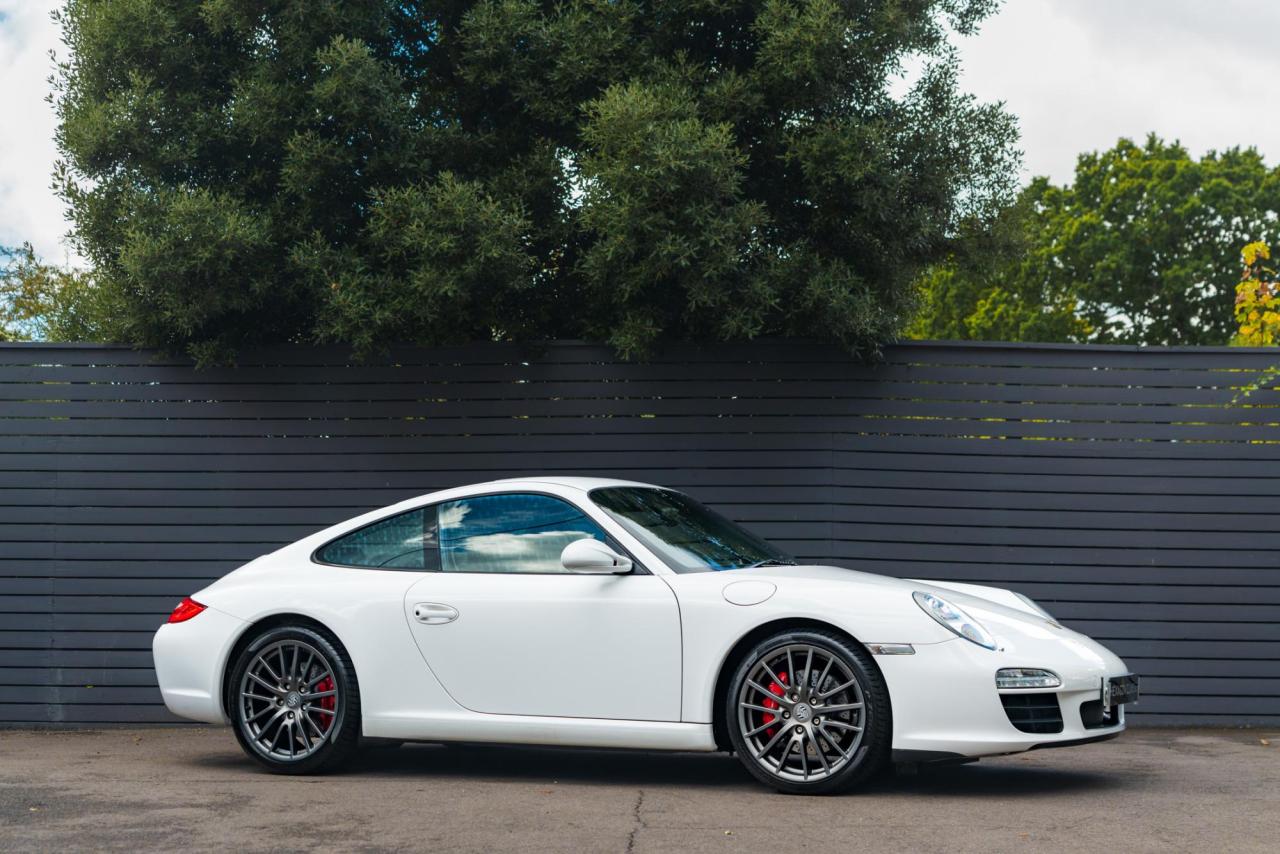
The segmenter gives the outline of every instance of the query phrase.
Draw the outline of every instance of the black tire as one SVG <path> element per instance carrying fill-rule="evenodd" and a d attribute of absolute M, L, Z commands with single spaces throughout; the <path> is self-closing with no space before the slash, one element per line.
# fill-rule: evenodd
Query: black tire
<path fill-rule="evenodd" d="M 265 630 L 247 645 L 235 662 L 228 685 L 228 708 L 237 740 L 247 754 L 273 773 L 296 775 L 316 774 L 338 770 L 352 758 L 360 744 L 361 720 L 359 686 L 350 658 L 339 642 L 327 632 L 308 626 L 281 626 Z M 316 679 L 315 674 L 324 674 L 333 685 L 332 702 L 326 697 L 314 699 L 316 694 L 326 694 L 329 689 L 324 680 L 308 689 L 303 683 Z M 285 686 L 263 687 L 277 669 Z M 261 681 L 262 655 L 275 664 L 268 667 L 266 683 Z M 290 655 L 290 650 L 315 657 L 302 664 Z M 269 723 L 279 720 L 270 751 L 265 744 L 272 734 Z M 282 735 L 291 754 L 298 747 L 298 757 L 289 756 L 280 745 Z M 242 696 L 242 689 L 255 694 L 251 697 Z M 245 674 L 254 666 L 254 678 Z M 274 653 L 282 652 L 282 659 L 277 661 Z"/>
<path fill-rule="evenodd" d="M 892 713 L 886 684 L 864 647 L 833 630 L 785 630 L 763 639 L 748 652 L 736 669 L 722 699 L 725 724 L 734 750 L 753 777 L 780 792 L 791 794 L 831 794 L 848 790 L 872 778 L 886 766 L 891 756 Z M 807 650 L 814 650 L 807 667 L 793 662 L 790 675 L 785 672 L 788 650 L 793 659 L 803 659 Z M 752 675 L 773 674 L 764 685 Z M 826 671 L 821 669 L 824 657 L 832 663 Z"/>

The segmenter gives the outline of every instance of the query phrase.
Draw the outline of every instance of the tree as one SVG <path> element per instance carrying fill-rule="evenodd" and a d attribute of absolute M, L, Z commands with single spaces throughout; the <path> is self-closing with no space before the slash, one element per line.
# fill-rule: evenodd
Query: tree
<path fill-rule="evenodd" d="M 1022 250 L 1003 254 L 995 265 L 966 263 L 984 244 L 962 236 L 961 245 L 970 245 L 922 283 L 930 306 L 912 329 L 969 331 L 968 338 L 995 335 L 1016 340 L 1084 340 L 1105 343 L 1166 344 L 1227 344 L 1235 330 L 1233 310 L 1241 244 L 1271 238 L 1280 212 L 1280 171 L 1267 168 L 1257 151 L 1234 148 L 1193 160 L 1182 146 L 1151 136 L 1140 146 L 1123 138 L 1111 150 L 1080 155 L 1072 185 L 1054 186 L 1045 179 L 1034 180 L 1005 218 L 1020 223 Z"/>
<path fill-rule="evenodd" d="M 1049 242 L 1037 203 L 1048 189 L 1047 179 L 1037 178 L 1019 195 L 1015 203 L 1001 210 L 992 222 L 968 222 L 963 225 L 945 262 L 932 267 L 920 278 L 921 308 L 908 329 L 909 337 L 925 339 L 1042 342 L 1071 342 L 1087 340 L 1091 330 L 1079 313 L 1080 302 L 1073 287 L 1052 274 L 1054 267 L 1052 255 L 1042 244 Z"/>
<path fill-rule="evenodd" d="M 125 340 L 129 334 L 123 325 L 123 306 L 118 294 L 100 286 L 92 274 L 85 271 L 55 267 L 39 260 L 30 244 L 15 248 L 0 247 L 0 258 L 4 259 L 0 271 L 0 340 L 44 340 L 90 342 L 113 342 Z"/>
<path fill-rule="evenodd" d="M 913 304 L 912 282 L 922 268 L 941 259 L 961 219 L 987 216 L 1013 189 L 1015 127 L 1003 109 L 961 94 L 948 32 L 971 33 L 997 0 L 688 0 L 654 3 L 637 0 L 491 0 L 445 3 L 381 0 L 70 0 L 59 17 L 70 53 L 57 72 L 61 190 L 70 205 L 77 247 L 125 298 L 135 342 L 213 359 L 260 341 L 336 340 L 367 352 L 383 342 L 594 337 L 637 355 L 662 339 L 742 339 L 764 334 L 812 334 L 868 351 L 899 331 Z M 924 69 L 905 96 L 896 90 L 907 57 L 924 59 Z"/>
<path fill-rule="evenodd" d="M 1059 243 L 1054 252 L 1060 280 L 1077 284 L 1083 304 L 1083 314 L 1095 330 L 1094 341 L 1158 344 L 1225 344 L 1234 333 L 1233 310 L 1241 244 L 1272 237 L 1280 207 L 1280 172 L 1268 169 L 1256 150 L 1234 148 L 1193 160 L 1181 145 L 1164 143 L 1152 134 L 1141 147 L 1124 139 L 1110 151 L 1080 157 L 1073 187 L 1047 191 L 1042 201 Z"/>
<path fill-rule="evenodd" d="M 1268 264 L 1271 258 L 1270 246 L 1264 242 L 1255 242 L 1245 246 L 1241 253 L 1243 268 L 1235 293 L 1234 314 L 1238 329 L 1231 343 L 1237 346 L 1274 346 L 1280 343 L 1280 285 L 1277 281 L 1277 271 Z"/>
<path fill-rule="evenodd" d="M 1234 346 L 1257 347 L 1280 345 L 1280 275 L 1271 264 L 1271 247 L 1265 242 L 1257 241 L 1244 246 L 1241 251 L 1242 269 L 1236 289 L 1234 313 L 1238 329 L 1231 342 Z M 1276 381 L 1280 376 L 1280 365 L 1271 365 L 1242 385 L 1232 401 L 1233 405 L 1244 403 L 1263 388 L 1276 389 Z"/>

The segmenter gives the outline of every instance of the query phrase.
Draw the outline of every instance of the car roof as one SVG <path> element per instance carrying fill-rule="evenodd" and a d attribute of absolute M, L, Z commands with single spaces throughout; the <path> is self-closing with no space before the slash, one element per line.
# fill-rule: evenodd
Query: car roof
<path fill-rule="evenodd" d="M 539 487 L 555 486 L 559 488 L 587 492 L 596 488 L 614 486 L 630 486 L 660 489 L 667 488 L 651 484 L 611 478 L 552 475 L 532 475 L 528 476 L 501 479 L 453 487 L 409 498 L 344 521 L 300 540 L 288 547 L 308 550 L 337 536 L 378 520 L 420 506 L 443 501 L 458 500 L 475 495 L 481 495 L 496 490 L 515 490 L 526 489 L 537 491 Z"/>
<path fill-rule="evenodd" d="M 536 491 L 549 486 L 584 492 L 603 487 L 629 486 L 656 489 L 667 489 L 658 485 L 612 478 L 553 475 L 531 475 L 480 482 L 453 487 L 413 497 L 375 512 L 411 507 L 423 504 L 460 499 L 492 492 L 496 489 L 504 491 L 526 489 Z"/>
<path fill-rule="evenodd" d="M 597 488 L 615 486 L 631 486 L 653 488 L 665 488 L 654 484 L 611 478 L 557 475 L 532 475 L 495 480 L 485 483 L 475 484 L 468 488 L 480 488 L 493 485 L 509 486 L 522 483 L 537 484 L 547 484 L 587 491 Z"/>

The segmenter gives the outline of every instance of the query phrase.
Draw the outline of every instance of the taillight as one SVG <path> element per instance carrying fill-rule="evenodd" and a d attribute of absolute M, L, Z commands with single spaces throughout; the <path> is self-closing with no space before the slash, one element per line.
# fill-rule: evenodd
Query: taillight
<path fill-rule="evenodd" d="M 206 609 L 206 606 L 194 600 L 189 597 L 185 597 L 177 606 L 170 615 L 167 621 L 169 623 L 178 623 L 186 621 L 196 616 Z"/>

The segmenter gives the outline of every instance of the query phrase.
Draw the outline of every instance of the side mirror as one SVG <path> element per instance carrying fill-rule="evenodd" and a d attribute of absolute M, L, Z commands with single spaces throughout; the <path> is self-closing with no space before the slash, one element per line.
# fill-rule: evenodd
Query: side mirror
<path fill-rule="evenodd" d="M 572 573 L 587 574 L 624 574 L 632 569 L 632 561 L 627 557 L 616 553 L 605 544 L 595 539 L 585 538 L 570 543 L 562 551 L 561 562 L 565 569 Z"/>

